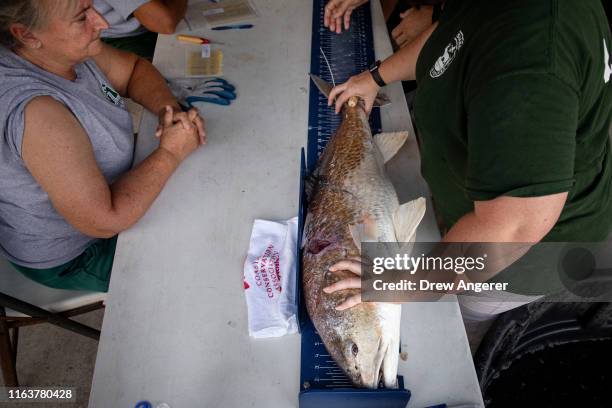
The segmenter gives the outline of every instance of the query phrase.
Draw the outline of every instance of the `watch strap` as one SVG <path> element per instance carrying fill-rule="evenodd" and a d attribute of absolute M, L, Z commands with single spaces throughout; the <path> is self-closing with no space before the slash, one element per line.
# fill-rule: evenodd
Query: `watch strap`
<path fill-rule="evenodd" d="M 380 60 L 374 64 L 370 70 L 370 72 L 374 80 L 377 84 L 379 87 L 383 87 L 387 85 L 383 79 L 382 78 L 379 72 L 379 68 L 381 64 Z"/>

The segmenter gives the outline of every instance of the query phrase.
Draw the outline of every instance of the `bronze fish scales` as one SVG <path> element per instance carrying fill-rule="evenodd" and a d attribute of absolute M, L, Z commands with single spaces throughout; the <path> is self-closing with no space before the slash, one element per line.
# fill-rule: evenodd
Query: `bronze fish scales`
<path fill-rule="evenodd" d="M 352 275 L 349 271 L 330 272 L 329 267 L 343 259 L 360 256 L 360 242 L 409 242 L 413 240 L 417 228 L 425 212 L 425 201 L 423 197 L 400 206 L 394 187 L 385 174 L 384 163 L 394 156 L 407 139 L 407 131 L 372 136 L 362 101 L 353 96 L 344 106 L 342 122 L 326 147 L 313 174 L 314 184 L 309 196 L 309 204 L 303 234 L 303 290 L 308 313 L 331 356 L 356 387 L 377 388 L 381 378 L 386 388 L 396 388 L 399 356 L 401 305 L 386 303 L 362 303 L 343 311 L 335 310 L 337 306 L 349 297 L 359 292 L 354 288 L 327 294 L 322 289 L 333 283 Z"/>

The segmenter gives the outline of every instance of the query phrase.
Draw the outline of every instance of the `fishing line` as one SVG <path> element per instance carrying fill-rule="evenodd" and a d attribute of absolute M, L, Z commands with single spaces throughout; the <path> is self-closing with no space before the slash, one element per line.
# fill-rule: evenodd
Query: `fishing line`
<path fill-rule="evenodd" d="M 328 60 L 321 46 L 320 48 L 321 53 L 323 56 L 325 61 L 331 76 L 332 84 L 334 87 L 336 86 L 334 77 L 333 72 L 330 65 Z"/>

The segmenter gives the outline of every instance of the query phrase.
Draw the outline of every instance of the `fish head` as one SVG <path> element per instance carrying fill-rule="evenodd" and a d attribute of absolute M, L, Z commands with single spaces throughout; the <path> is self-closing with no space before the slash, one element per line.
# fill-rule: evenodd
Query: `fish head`
<path fill-rule="evenodd" d="M 336 361 L 355 386 L 374 389 L 378 387 L 380 381 L 383 376 L 383 363 L 387 354 L 393 351 L 390 345 L 394 343 L 393 334 L 377 319 L 367 319 L 363 318 L 364 313 L 355 313 L 355 319 L 349 319 L 349 324 L 338 327 L 334 334 L 335 339 L 331 340 L 332 348 L 330 352 Z M 365 308 L 373 309 L 370 305 L 362 304 L 351 309 Z M 397 373 L 397 367 L 394 372 Z"/>
<path fill-rule="evenodd" d="M 367 126 L 369 129 L 369 124 L 368 119 L 369 115 L 367 114 L 366 109 L 365 100 L 359 97 L 353 97 L 344 104 L 343 108 L 344 116 L 348 118 L 352 117 L 362 124 L 363 127 Z"/>

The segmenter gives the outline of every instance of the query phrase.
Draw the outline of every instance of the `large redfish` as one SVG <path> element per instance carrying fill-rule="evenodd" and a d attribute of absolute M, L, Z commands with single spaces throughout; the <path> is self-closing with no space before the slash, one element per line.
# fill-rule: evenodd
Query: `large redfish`
<path fill-rule="evenodd" d="M 385 387 L 396 389 L 400 338 L 401 305 L 386 303 L 362 303 L 341 312 L 334 308 L 358 291 L 354 289 L 327 294 L 321 289 L 343 278 L 351 276 L 350 272 L 329 272 L 330 266 L 343 259 L 360 256 L 361 242 L 409 242 L 414 239 L 415 231 L 425 212 L 425 200 L 421 198 L 400 206 L 395 190 L 385 173 L 384 163 L 394 156 L 407 138 L 407 132 L 383 134 L 372 137 L 367 116 L 359 99 L 352 97 L 344 106 L 342 123 L 328 144 L 313 175 L 314 185 L 310 194 L 303 239 L 303 291 L 309 315 L 330 354 L 357 387 L 377 388 L 382 377 Z"/>

